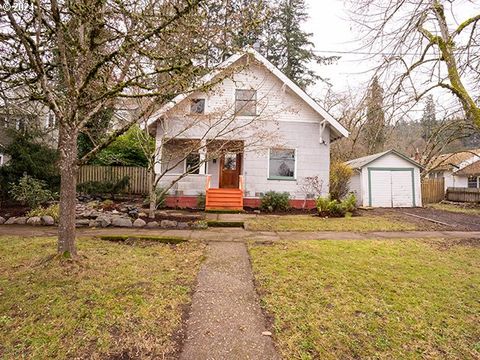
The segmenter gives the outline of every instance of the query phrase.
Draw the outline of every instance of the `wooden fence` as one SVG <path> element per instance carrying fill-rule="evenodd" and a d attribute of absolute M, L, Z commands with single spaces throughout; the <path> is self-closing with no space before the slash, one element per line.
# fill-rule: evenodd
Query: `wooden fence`
<path fill-rule="evenodd" d="M 129 176 L 130 180 L 130 184 L 128 189 L 128 193 L 133 194 L 148 194 L 148 169 L 140 167 L 116 166 L 101 166 L 85 165 L 80 167 L 77 178 L 77 183 L 79 184 L 90 181 L 98 181 L 102 182 L 107 181 L 117 181 L 126 176 Z"/>
<path fill-rule="evenodd" d="M 444 178 L 438 178 L 434 179 L 423 179 L 421 183 L 422 199 L 422 204 L 434 203 L 442 201 L 445 197 L 444 182 Z"/>
<path fill-rule="evenodd" d="M 475 203 L 480 202 L 480 188 L 465 188 L 449 187 L 447 190 L 447 200 L 451 201 L 464 202 L 473 202 Z"/>

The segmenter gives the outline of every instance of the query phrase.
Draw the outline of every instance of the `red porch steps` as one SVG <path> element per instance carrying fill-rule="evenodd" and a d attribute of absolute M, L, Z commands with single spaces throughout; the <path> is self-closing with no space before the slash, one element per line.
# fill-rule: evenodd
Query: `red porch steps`
<path fill-rule="evenodd" d="M 206 199 L 205 210 L 243 210 L 243 191 L 240 189 L 214 188 L 210 188 L 206 190 Z"/>

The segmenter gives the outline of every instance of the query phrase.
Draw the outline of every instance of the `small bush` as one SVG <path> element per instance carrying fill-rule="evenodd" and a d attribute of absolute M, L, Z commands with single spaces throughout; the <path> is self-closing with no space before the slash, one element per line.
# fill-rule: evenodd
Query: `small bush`
<path fill-rule="evenodd" d="M 124 192 L 130 184 L 130 176 L 126 176 L 116 181 L 90 181 L 82 183 L 77 185 L 77 190 L 79 193 L 91 195 L 103 196 L 108 195 L 112 198 L 117 194 Z"/>
<path fill-rule="evenodd" d="M 331 199 L 340 200 L 344 198 L 347 194 L 349 190 L 349 183 L 351 178 L 353 174 L 353 170 L 347 165 L 343 163 L 339 162 L 333 162 L 330 167 L 330 195 Z"/>
<path fill-rule="evenodd" d="M 350 216 L 356 208 L 356 197 L 352 192 L 348 197 L 341 201 L 334 199 L 330 199 L 330 197 L 319 197 L 316 204 L 319 215 L 325 217 L 339 217 Z"/>
<path fill-rule="evenodd" d="M 206 197 L 204 193 L 202 193 L 197 196 L 197 209 L 201 209 L 203 210 L 205 209 L 206 201 Z"/>
<path fill-rule="evenodd" d="M 24 175 L 17 184 L 10 184 L 10 189 L 9 193 L 13 199 L 27 205 L 32 209 L 36 208 L 40 205 L 48 201 L 54 200 L 56 194 L 47 189 L 47 185 L 45 181 L 38 180 L 28 175 Z"/>
<path fill-rule="evenodd" d="M 32 217 L 36 216 L 38 217 L 47 216 L 51 216 L 57 224 L 59 220 L 59 204 L 53 204 L 46 208 L 40 207 L 38 207 L 29 211 L 26 216 L 28 217 Z"/>
<path fill-rule="evenodd" d="M 261 204 L 260 206 L 262 210 L 271 212 L 278 211 L 287 211 L 290 207 L 289 201 L 290 199 L 290 194 L 287 192 L 282 192 L 268 191 L 261 199 Z"/>

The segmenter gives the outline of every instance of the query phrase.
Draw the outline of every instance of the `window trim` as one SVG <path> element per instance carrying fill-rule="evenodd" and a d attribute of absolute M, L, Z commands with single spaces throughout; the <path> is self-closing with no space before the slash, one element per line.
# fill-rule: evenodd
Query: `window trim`
<path fill-rule="evenodd" d="M 267 180 L 288 181 L 297 181 L 297 171 L 298 157 L 297 159 L 298 153 L 297 148 L 272 148 L 268 148 L 267 163 Z M 294 150 L 294 176 L 292 177 L 278 176 L 270 176 L 270 160 L 271 150 Z"/>
<path fill-rule="evenodd" d="M 204 115 L 206 111 L 206 99 L 204 98 L 198 97 L 200 98 L 192 98 L 190 101 L 190 115 Z M 201 112 L 194 112 L 193 113 L 192 108 L 194 101 L 200 101 L 203 100 L 203 111 Z"/>
<path fill-rule="evenodd" d="M 236 116 L 244 116 L 246 117 L 257 116 L 257 89 L 251 89 L 253 88 L 248 89 L 242 88 L 237 88 L 235 89 L 234 108 L 234 112 Z M 237 110 L 237 101 L 244 101 L 249 102 L 253 101 L 254 105 L 254 113 L 252 114 L 239 114 L 239 110 Z M 249 100 L 238 100 L 237 97 L 237 92 L 240 91 L 253 91 L 255 95 Z M 244 107 L 242 107 L 241 110 L 244 110 Z"/>
<path fill-rule="evenodd" d="M 203 175 L 199 173 L 201 172 L 200 171 L 202 164 L 200 164 L 200 154 L 198 153 L 193 152 L 189 154 L 184 158 L 183 165 L 183 173 L 189 175 Z M 198 155 L 199 157 L 199 165 L 198 170 L 197 168 L 198 173 L 193 173 L 187 172 L 187 157 L 191 155 Z"/>
<path fill-rule="evenodd" d="M 480 183 L 479 185 L 480 180 L 480 176 L 468 176 L 467 179 L 467 188 L 477 189 L 480 188 Z M 474 187 L 470 187 L 469 184 L 469 178 L 475 178 L 476 180 L 476 186 Z"/>

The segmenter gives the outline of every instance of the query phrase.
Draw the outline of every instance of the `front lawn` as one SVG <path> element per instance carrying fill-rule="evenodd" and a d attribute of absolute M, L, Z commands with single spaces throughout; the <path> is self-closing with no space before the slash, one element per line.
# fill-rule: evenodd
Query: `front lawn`
<path fill-rule="evenodd" d="M 254 231 L 356 231 L 360 232 L 377 231 L 402 231 L 417 230 L 416 226 L 412 224 L 387 217 L 379 216 L 364 216 L 341 218 L 322 218 L 318 216 L 308 215 L 286 215 L 282 216 L 268 215 L 263 215 L 246 221 L 246 229 Z"/>
<path fill-rule="evenodd" d="M 201 244 L 185 243 L 174 246 L 162 244 L 138 243 L 133 246 L 101 240 L 83 239 L 78 242 L 80 259 L 74 262 L 50 257 L 55 250 L 55 238 L 34 238 L 0 237 L 0 359 L 29 359 L 118 358 L 157 359 L 174 352 L 176 345 L 172 335 L 181 327 L 183 307 L 190 301 L 192 285 L 196 276 L 203 253 Z"/>
<path fill-rule="evenodd" d="M 308 241 L 282 242 L 267 246 L 251 244 L 249 248 L 255 276 L 264 307 L 274 318 L 274 335 L 283 357 L 287 359 L 344 359 L 365 358 L 388 359 L 476 359 L 480 358 L 480 244 L 473 240 L 451 246 L 443 240 L 349 240 L 345 241 Z"/>

